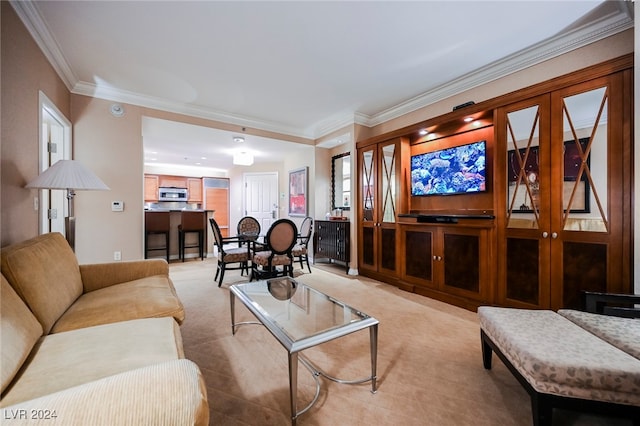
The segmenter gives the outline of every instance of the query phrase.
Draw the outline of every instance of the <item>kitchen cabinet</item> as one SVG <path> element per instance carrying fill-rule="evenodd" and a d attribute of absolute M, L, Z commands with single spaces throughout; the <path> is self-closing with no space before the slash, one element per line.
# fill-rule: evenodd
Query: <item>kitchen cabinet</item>
<path fill-rule="evenodd" d="M 198 178 L 187 178 L 188 200 L 189 203 L 202 203 L 203 199 L 203 194 L 202 179 Z"/>
<path fill-rule="evenodd" d="M 409 140 L 405 138 L 396 138 L 386 141 L 358 147 L 358 198 L 357 202 L 358 240 L 358 268 L 360 274 L 377 279 L 397 276 L 399 263 L 397 229 L 397 214 L 406 212 L 407 206 L 406 188 L 408 183 L 405 178 L 409 162 Z"/>
<path fill-rule="evenodd" d="M 187 188 L 187 177 L 176 176 L 164 175 L 159 175 L 159 187 L 168 187 L 183 188 Z"/>
<path fill-rule="evenodd" d="M 472 226 L 456 225 L 445 226 L 416 223 L 400 224 L 401 256 L 400 276 L 403 281 L 414 285 L 413 292 L 431 297 L 435 295 L 441 300 L 456 299 L 457 304 L 464 305 L 466 300 L 473 300 L 485 304 L 491 300 L 491 269 L 490 271 L 492 221 L 483 221 L 490 223 Z"/>
<path fill-rule="evenodd" d="M 315 262 L 320 259 L 325 259 L 334 260 L 345 263 L 347 272 L 348 273 L 350 258 L 350 222 L 341 220 L 339 221 L 315 221 L 315 226 L 313 239 L 314 253 L 313 261 Z"/>
<path fill-rule="evenodd" d="M 159 180 L 158 176 L 154 175 L 144 175 L 144 202 L 158 202 L 159 192 Z"/>
<path fill-rule="evenodd" d="M 518 307 L 554 309 L 581 307 L 581 292 L 586 291 L 629 293 L 629 263 L 628 238 L 631 197 L 625 196 L 631 183 L 631 140 L 629 131 L 625 131 L 625 117 L 631 117 L 627 94 L 631 93 L 631 72 L 624 71 L 561 88 L 539 96 L 499 108 L 497 112 L 498 121 L 497 150 L 500 154 L 497 162 L 498 194 L 507 194 L 500 198 L 501 221 L 498 238 L 498 300 L 500 304 Z"/>

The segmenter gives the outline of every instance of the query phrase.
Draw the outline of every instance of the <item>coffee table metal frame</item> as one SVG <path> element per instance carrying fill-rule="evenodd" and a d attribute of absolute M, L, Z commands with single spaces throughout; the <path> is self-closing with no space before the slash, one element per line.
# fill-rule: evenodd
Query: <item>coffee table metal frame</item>
<path fill-rule="evenodd" d="M 253 324 L 263 325 L 282 345 L 288 352 L 291 418 L 292 425 L 296 424 L 297 417 L 303 414 L 313 406 L 319 397 L 320 389 L 319 375 L 342 384 L 361 384 L 371 381 L 371 392 L 376 393 L 377 378 L 376 374 L 377 364 L 377 341 L 379 321 L 307 285 L 296 283 L 321 296 L 327 298 L 328 303 L 332 303 L 345 309 L 349 309 L 361 319 L 297 339 L 293 339 L 282 326 L 278 324 L 264 308 L 251 298 L 251 295 L 243 290 L 246 285 L 267 285 L 267 280 L 230 286 L 230 306 L 232 334 L 235 335 L 236 328 L 242 325 Z M 367 328 L 370 334 L 371 372 L 371 376 L 355 380 L 343 380 L 330 376 L 315 366 L 300 353 L 304 350 Z M 298 361 L 310 371 L 316 383 L 315 397 L 303 410 L 297 411 L 297 385 Z M 235 322 L 235 301 L 237 297 L 258 321 Z"/>

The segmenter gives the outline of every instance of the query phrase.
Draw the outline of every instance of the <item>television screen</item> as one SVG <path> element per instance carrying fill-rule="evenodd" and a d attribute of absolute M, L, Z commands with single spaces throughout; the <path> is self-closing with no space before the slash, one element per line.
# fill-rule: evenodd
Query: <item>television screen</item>
<path fill-rule="evenodd" d="M 481 192 L 486 191 L 486 175 L 485 170 L 486 142 L 484 140 L 464 145 L 411 156 L 411 191 L 413 196 L 434 195 L 448 195 Z"/>

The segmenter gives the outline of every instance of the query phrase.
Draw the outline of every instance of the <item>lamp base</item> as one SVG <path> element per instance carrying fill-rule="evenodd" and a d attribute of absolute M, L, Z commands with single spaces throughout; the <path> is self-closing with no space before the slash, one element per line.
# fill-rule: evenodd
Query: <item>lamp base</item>
<path fill-rule="evenodd" d="M 65 220 L 65 235 L 68 242 L 72 250 L 75 252 L 75 217 L 66 217 Z"/>

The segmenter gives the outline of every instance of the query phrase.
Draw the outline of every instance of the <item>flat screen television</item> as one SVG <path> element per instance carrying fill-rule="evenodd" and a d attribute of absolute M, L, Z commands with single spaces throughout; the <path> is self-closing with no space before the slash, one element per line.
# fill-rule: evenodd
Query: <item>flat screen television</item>
<path fill-rule="evenodd" d="M 485 168 L 486 158 L 486 141 L 482 140 L 468 144 L 411 156 L 411 192 L 413 196 L 446 195 L 476 193 L 486 191 L 486 172 Z"/>

